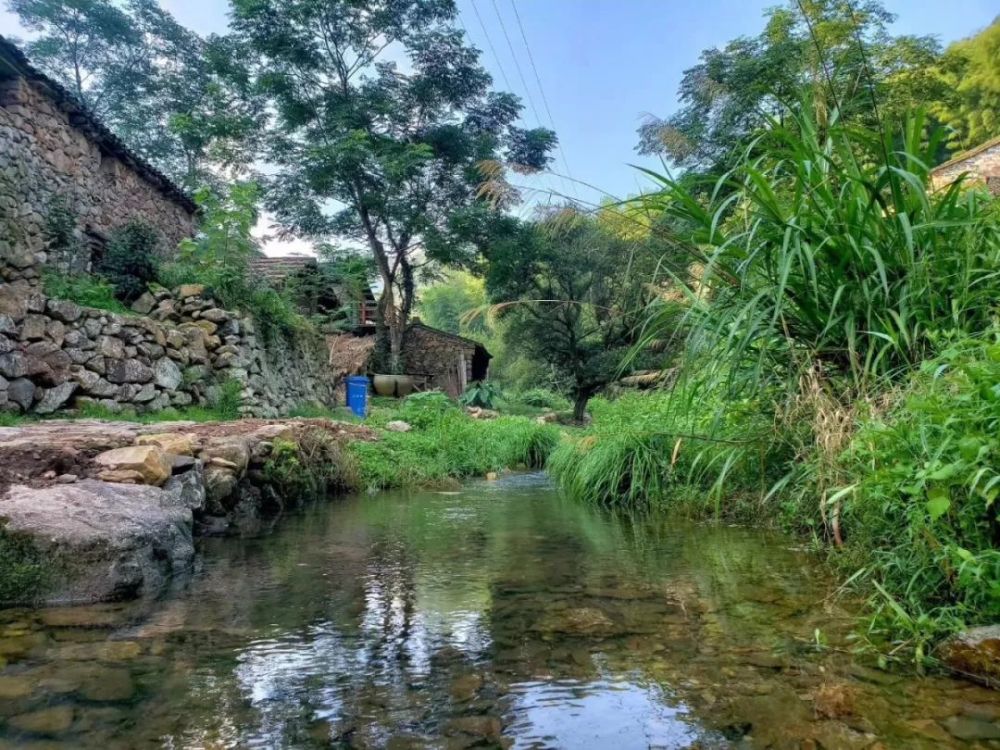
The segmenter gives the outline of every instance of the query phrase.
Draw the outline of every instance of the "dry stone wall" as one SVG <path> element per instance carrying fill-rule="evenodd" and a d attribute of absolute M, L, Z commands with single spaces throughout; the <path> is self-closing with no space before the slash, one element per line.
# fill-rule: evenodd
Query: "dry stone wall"
<path fill-rule="evenodd" d="M 171 253 L 181 239 L 192 234 L 195 227 L 194 205 L 182 196 L 167 194 L 176 190 L 157 183 L 95 141 L 79 123 L 74 124 L 74 116 L 44 91 L 40 84 L 23 77 L 0 79 L 0 271 L 4 280 L 35 277 L 41 265 L 50 264 L 77 271 L 89 271 L 90 257 L 83 242 L 77 257 L 48 257 L 47 226 L 54 202 L 59 201 L 78 219 L 81 240 L 85 231 L 101 237 L 132 220 L 141 220 L 153 226 L 161 236 L 163 254 Z"/>
<path fill-rule="evenodd" d="M 222 394 L 225 382 L 239 382 L 243 413 L 255 416 L 278 416 L 301 404 L 333 405 L 337 379 L 327 366 L 327 350 L 324 338 L 303 333 L 277 343 L 264 342 L 250 318 L 220 308 L 198 284 L 143 295 L 135 304 L 136 315 L 124 315 L 83 307 L 69 301 L 46 298 L 37 285 L 21 280 L 0 285 L 0 411 L 45 414 L 86 404 L 97 404 L 113 412 L 127 407 L 143 412 L 193 405 L 213 405 Z"/>

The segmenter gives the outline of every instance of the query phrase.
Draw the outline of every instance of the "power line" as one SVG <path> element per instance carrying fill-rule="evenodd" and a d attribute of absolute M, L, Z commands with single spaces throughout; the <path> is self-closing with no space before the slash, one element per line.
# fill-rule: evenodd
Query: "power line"
<path fill-rule="evenodd" d="M 530 89 L 525 78 L 517 56 L 496 2 L 496 0 L 491 0 L 492 5 L 507 43 L 507 45 L 513 60 L 521 83 L 523 87 L 531 109 L 539 125 L 542 125 L 542 120 L 535 105 Z"/>
<path fill-rule="evenodd" d="M 514 0 L 509 0 L 511 5 L 530 64 L 547 114 L 550 127 L 557 132 L 548 99 L 544 92 L 544 88 L 527 39 L 523 24 Z M 576 181 L 573 177 L 566 157 L 565 150 L 560 142 L 559 147 L 560 155 L 568 178 L 573 182 L 575 195 L 576 193 Z"/>
<path fill-rule="evenodd" d="M 485 25 L 476 5 L 475 0 L 470 0 L 470 3 L 478 20 L 484 34 L 486 41 L 504 81 L 505 86 L 507 90 L 514 90 L 510 84 L 495 48 Z"/>

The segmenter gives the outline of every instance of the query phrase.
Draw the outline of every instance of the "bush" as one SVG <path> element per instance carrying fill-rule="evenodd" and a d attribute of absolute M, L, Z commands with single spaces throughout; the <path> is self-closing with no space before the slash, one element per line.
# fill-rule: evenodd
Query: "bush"
<path fill-rule="evenodd" d="M 513 395 L 508 399 L 512 402 L 521 403 L 533 407 L 554 410 L 558 411 L 563 410 L 567 410 L 572 406 L 567 398 L 555 392 L 545 388 L 533 388 Z"/>
<path fill-rule="evenodd" d="M 113 231 L 105 248 L 105 253 L 96 271 L 114 287 L 116 298 L 126 303 L 131 303 L 148 290 L 148 285 L 157 279 L 157 248 L 160 241 L 155 230 L 147 224 L 134 221 Z"/>
<path fill-rule="evenodd" d="M 499 387 L 490 382 L 484 381 L 475 381 L 470 383 L 460 398 L 460 402 L 465 406 L 476 407 L 486 409 L 496 409 L 497 404 L 501 397 L 501 393 Z"/>
<path fill-rule="evenodd" d="M 891 640 L 905 640 L 921 656 L 926 643 L 939 634 L 965 624 L 993 623 L 1000 617 L 1000 532 L 996 502 L 1000 492 L 1000 331 L 981 336 L 950 335 L 934 337 L 943 352 L 922 365 L 886 413 L 866 418 L 843 459 L 852 481 L 844 490 L 843 522 L 848 544 L 847 562 L 862 566 L 865 577 L 876 583 L 874 633 Z"/>

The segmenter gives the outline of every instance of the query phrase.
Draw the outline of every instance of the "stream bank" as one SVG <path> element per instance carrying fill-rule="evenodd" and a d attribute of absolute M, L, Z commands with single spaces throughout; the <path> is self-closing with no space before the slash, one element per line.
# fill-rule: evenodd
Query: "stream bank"
<path fill-rule="evenodd" d="M 195 559 L 194 536 L 257 532 L 270 519 L 310 497 L 347 489 L 350 481 L 341 451 L 344 443 L 376 440 L 376 434 L 366 427 L 323 419 L 247 420 L 209 423 L 177 422 L 150 424 L 98 421 L 51 421 L 0 429 L 0 588 L 0 604 L 28 601 L 38 604 L 84 603 L 156 596 L 175 578 L 189 571 Z"/>

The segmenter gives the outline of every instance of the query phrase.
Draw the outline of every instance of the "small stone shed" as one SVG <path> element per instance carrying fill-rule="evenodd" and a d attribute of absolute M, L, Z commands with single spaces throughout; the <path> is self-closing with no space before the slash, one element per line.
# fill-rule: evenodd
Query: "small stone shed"
<path fill-rule="evenodd" d="M 970 181 L 986 185 L 994 196 L 1000 196 L 1000 136 L 984 143 L 977 147 L 957 155 L 950 160 L 934 168 L 931 172 L 931 180 L 934 188 L 939 189 L 951 184 L 963 174 L 967 174 Z"/>
<path fill-rule="evenodd" d="M 17 47 L 0 35 L 0 272 L 5 281 L 37 278 L 39 265 L 52 264 L 73 271 L 88 271 L 111 231 L 133 220 L 140 220 L 154 227 L 162 237 L 162 253 L 170 254 L 181 239 L 195 232 L 197 208 L 192 199 L 155 168 L 127 148 L 124 143 L 93 116 L 69 91 L 34 67 Z M 54 207 L 62 205 L 77 222 L 78 248 L 72 257 L 51 257 L 48 229 Z"/>
<path fill-rule="evenodd" d="M 484 346 L 475 340 L 453 334 L 425 325 L 417 319 L 407 328 L 403 346 L 403 359 L 406 365 L 406 371 L 417 379 L 417 385 L 424 389 L 439 389 L 455 398 L 462 393 L 469 382 L 484 380 L 488 377 L 489 363 L 492 356 Z"/>

